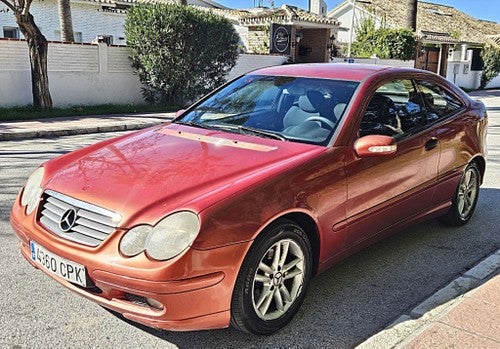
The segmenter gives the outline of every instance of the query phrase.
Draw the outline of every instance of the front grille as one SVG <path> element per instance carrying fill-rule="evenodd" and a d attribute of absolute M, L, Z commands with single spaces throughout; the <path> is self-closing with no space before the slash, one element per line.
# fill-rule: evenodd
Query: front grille
<path fill-rule="evenodd" d="M 51 190 L 46 190 L 43 196 L 43 200 L 41 206 L 40 223 L 47 229 L 53 233 L 65 239 L 86 245 L 96 247 L 103 241 L 113 232 L 115 231 L 121 219 L 121 215 L 103 208 L 81 201 Z"/>

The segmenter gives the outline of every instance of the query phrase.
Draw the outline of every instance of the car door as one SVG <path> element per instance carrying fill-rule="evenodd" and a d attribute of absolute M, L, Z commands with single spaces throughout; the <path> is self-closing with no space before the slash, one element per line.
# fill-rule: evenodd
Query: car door
<path fill-rule="evenodd" d="M 470 145 L 475 143 L 474 136 L 477 131 L 477 125 L 474 116 L 467 113 L 465 105 L 459 98 L 455 96 L 444 87 L 436 82 L 428 80 L 416 80 L 417 88 L 423 97 L 424 106 L 423 110 L 428 124 L 435 130 L 439 144 L 440 156 L 438 167 L 438 179 L 437 188 L 434 199 L 437 204 L 447 203 L 455 191 L 464 166 L 467 164 L 474 152 L 470 149 Z"/>
<path fill-rule="evenodd" d="M 358 130 L 353 136 L 348 147 L 346 165 L 348 188 L 347 212 L 348 222 L 347 246 L 351 246 L 371 237 L 396 224 L 425 210 L 430 206 L 434 188 L 433 184 L 437 174 L 439 151 L 437 147 L 435 130 L 428 128 L 422 109 L 422 100 L 412 80 L 404 79 L 385 82 L 375 91 L 361 114 Z M 396 140 L 397 150 L 393 155 L 359 158 L 354 150 L 354 141 L 369 134 L 379 134 L 391 136 Z"/>

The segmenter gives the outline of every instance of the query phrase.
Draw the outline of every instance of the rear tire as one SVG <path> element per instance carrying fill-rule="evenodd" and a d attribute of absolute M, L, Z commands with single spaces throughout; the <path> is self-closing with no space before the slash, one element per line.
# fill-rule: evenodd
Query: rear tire
<path fill-rule="evenodd" d="M 269 335 L 284 327 L 294 316 L 298 311 L 304 299 L 312 273 L 312 251 L 310 243 L 306 234 L 299 226 L 288 220 L 281 220 L 266 229 L 253 243 L 243 263 L 236 281 L 235 288 L 233 292 L 231 308 L 231 322 L 232 326 L 245 332 L 262 335 Z"/>
<path fill-rule="evenodd" d="M 460 226 L 466 224 L 472 216 L 475 210 L 479 194 L 479 188 L 481 180 L 481 175 L 476 163 L 471 163 L 465 169 L 455 193 L 452 199 L 452 205 L 447 213 L 440 218 L 446 224 L 452 226 Z"/>

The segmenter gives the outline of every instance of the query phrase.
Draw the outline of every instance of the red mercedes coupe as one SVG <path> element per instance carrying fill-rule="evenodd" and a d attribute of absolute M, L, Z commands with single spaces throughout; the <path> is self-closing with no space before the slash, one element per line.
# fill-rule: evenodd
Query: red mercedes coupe
<path fill-rule="evenodd" d="M 299 310 L 312 277 L 341 259 L 409 225 L 435 216 L 455 227 L 469 222 L 474 211 L 485 169 L 485 144 L 487 120 L 485 106 L 436 74 L 413 69 L 349 64 L 282 65 L 254 71 L 225 85 L 178 115 L 172 122 L 115 138 L 61 156 L 44 163 L 32 174 L 13 205 L 11 223 L 21 241 L 21 253 L 34 266 L 73 291 L 136 322 L 169 331 L 221 328 L 231 326 L 255 334 L 271 334 L 286 325 Z"/>

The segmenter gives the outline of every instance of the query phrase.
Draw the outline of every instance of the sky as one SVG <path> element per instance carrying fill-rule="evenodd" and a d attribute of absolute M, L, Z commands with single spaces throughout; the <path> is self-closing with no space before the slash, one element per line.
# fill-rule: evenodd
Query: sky
<path fill-rule="evenodd" d="M 461 11 L 470 15 L 475 18 L 488 20 L 500 23 L 500 0 L 427 0 L 425 1 L 439 4 L 452 6 Z M 259 3 L 259 0 L 214 0 L 217 2 L 225 6 L 232 8 L 250 8 Z M 278 7 L 284 4 L 295 6 L 302 8 L 307 9 L 308 5 L 308 0 L 274 0 L 275 6 Z M 326 0 L 329 11 L 343 1 L 341 0 Z M 262 0 L 263 4 L 268 7 L 270 6 L 270 0 Z M 406 0 L 398 0 L 402 2 Z"/>

